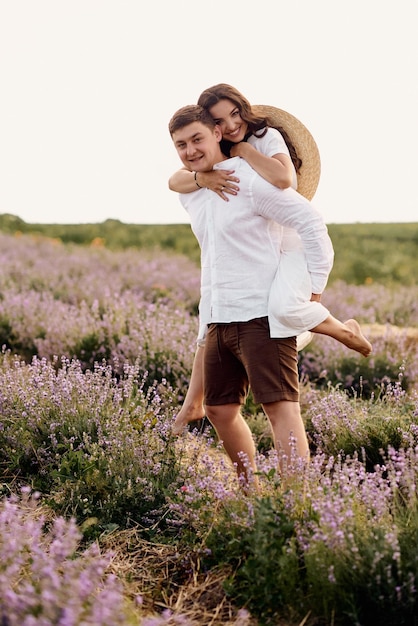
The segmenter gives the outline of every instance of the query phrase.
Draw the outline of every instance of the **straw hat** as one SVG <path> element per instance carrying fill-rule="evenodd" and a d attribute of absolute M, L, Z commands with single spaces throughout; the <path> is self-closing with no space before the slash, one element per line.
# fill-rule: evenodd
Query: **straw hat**
<path fill-rule="evenodd" d="M 253 105 L 252 110 L 261 117 L 268 118 L 269 125 L 282 127 L 289 136 L 296 150 L 298 156 L 302 161 L 302 165 L 297 175 L 298 191 L 309 200 L 313 198 L 319 182 L 321 168 L 319 151 L 316 143 L 308 129 L 295 117 L 291 114 L 285 111 L 275 107 L 266 105 Z"/>

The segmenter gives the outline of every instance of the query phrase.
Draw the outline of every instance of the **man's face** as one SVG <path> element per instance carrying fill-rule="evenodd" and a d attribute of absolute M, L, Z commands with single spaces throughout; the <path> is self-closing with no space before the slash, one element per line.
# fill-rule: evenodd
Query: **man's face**
<path fill-rule="evenodd" d="M 176 149 L 182 162 L 187 169 L 198 172 L 207 171 L 212 170 L 215 164 L 224 158 L 221 152 L 219 144 L 222 136 L 218 125 L 213 130 L 200 122 L 196 121 L 174 132 L 172 138 Z"/>

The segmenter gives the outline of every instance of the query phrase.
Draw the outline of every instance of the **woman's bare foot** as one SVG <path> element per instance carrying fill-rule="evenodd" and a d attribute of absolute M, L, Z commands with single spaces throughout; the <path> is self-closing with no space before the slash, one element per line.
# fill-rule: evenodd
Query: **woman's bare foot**
<path fill-rule="evenodd" d="M 196 421 L 202 419 L 205 415 L 205 410 L 202 405 L 198 406 L 191 406 L 187 408 L 183 405 L 181 409 L 178 414 L 177 414 L 172 427 L 172 434 L 176 436 L 181 435 L 184 430 L 190 422 Z"/>
<path fill-rule="evenodd" d="M 344 341 L 345 345 L 350 348 L 358 352 L 367 358 L 371 354 L 372 350 L 372 345 L 361 332 L 361 328 L 358 322 L 354 319 L 350 319 L 345 322 L 345 324 L 351 332 L 349 337 L 347 337 L 347 341 Z"/>

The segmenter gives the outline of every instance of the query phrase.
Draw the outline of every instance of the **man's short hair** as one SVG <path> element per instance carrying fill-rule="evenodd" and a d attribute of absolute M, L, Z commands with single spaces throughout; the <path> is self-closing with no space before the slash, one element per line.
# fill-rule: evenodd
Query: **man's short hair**
<path fill-rule="evenodd" d="M 169 129 L 170 135 L 182 128 L 194 122 L 199 122 L 212 129 L 216 126 L 216 124 L 209 112 L 199 105 L 188 105 L 181 108 L 174 114 L 169 123 Z"/>

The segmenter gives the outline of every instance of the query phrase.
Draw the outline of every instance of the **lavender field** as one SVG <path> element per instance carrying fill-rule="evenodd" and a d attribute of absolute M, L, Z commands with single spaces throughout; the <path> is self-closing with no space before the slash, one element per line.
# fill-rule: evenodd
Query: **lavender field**
<path fill-rule="evenodd" d="M 0 622 L 9 626 L 109 626 L 228 625 L 233 626 L 418 625 L 418 502 L 418 286 L 369 282 L 357 286 L 334 280 L 322 300 L 339 319 L 357 318 L 374 346 L 368 360 L 327 338 L 316 336 L 299 356 L 302 410 L 311 445 L 313 459 L 307 468 L 294 467 L 283 485 L 260 408 L 249 403 L 244 409 L 257 445 L 261 494 L 244 496 L 236 482 L 235 474 L 209 426 L 196 424 L 181 438 L 171 436 L 171 424 L 187 388 L 195 347 L 200 271 L 194 262 L 179 254 L 133 249 L 110 251 L 98 240 L 86 247 L 40 236 L 0 234 L 0 456 L 2 500 L 0 506 Z"/>

